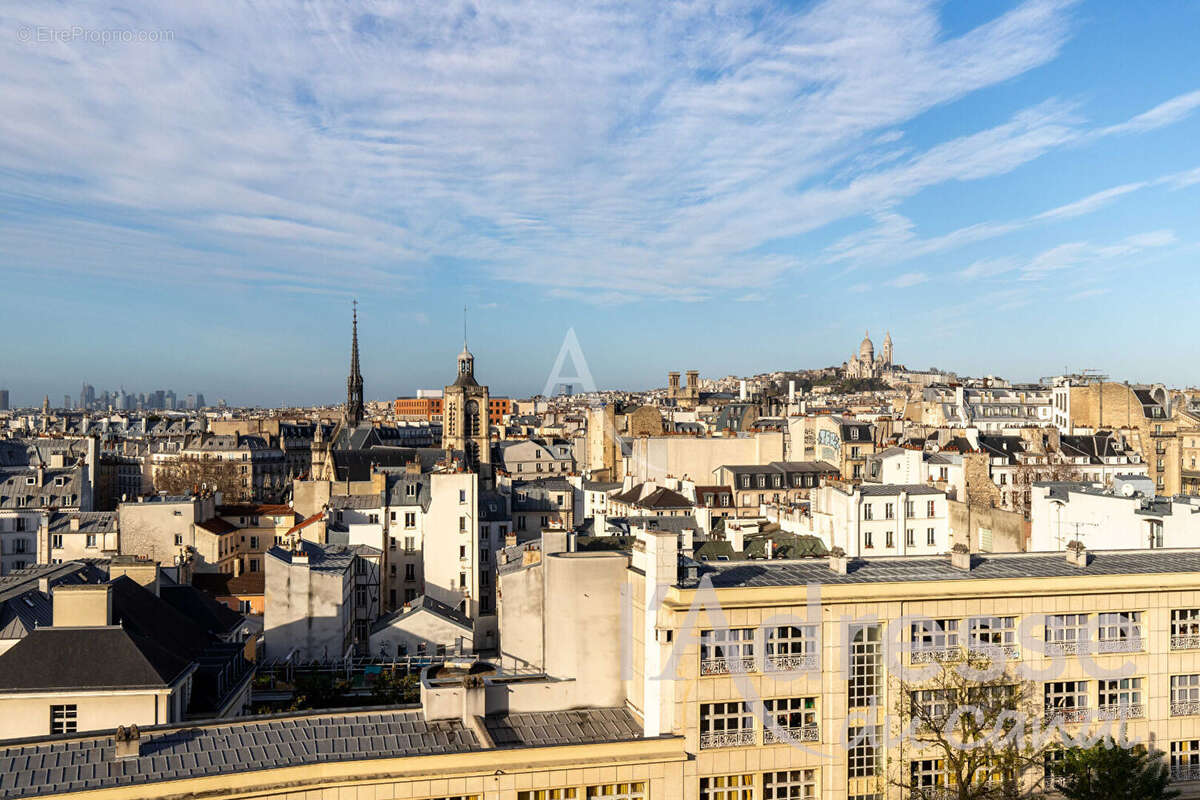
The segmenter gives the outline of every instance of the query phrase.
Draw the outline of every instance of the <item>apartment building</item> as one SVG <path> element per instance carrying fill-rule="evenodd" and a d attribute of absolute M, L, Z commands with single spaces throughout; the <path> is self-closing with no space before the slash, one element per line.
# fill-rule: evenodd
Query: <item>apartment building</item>
<path fill-rule="evenodd" d="M 787 418 L 788 440 L 788 459 L 796 461 L 804 460 L 825 462 L 833 465 L 844 480 L 861 480 L 866 477 L 866 458 L 875 453 L 874 426 L 869 422 L 839 415 L 813 415 Z"/>
<path fill-rule="evenodd" d="M 986 647 L 1005 658 L 1007 677 L 1021 690 L 1022 710 L 1073 733 L 1091 724 L 1122 721 L 1133 739 L 1152 743 L 1164 753 L 1177 785 L 1190 798 L 1200 793 L 1200 614 L 1196 598 L 1200 551 L 1032 554 L 844 559 L 758 562 L 751 571 L 736 563 L 680 563 L 673 533 L 641 533 L 627 578 L 633 606 L 632 679 L 627 683 L 628 701 L 650 736 L 671 733 L 683 736 L 691 760 L 685 765 L 684 796 L 711 799 L 716 791 L 735 786 L 739 797 L 904 798 L 914 789 L 938 791 L 952 785 L 946 764 L 921 737 L 893 736 L 913 703 L 931 701 L 909 670 L 930 665 L 935 671 Z M 1026 784 L 1049 777 L 1063 739 L 1052 737 L 1042 766 L 1017 777 Z M 656 585 L 662 603 L 646 603 Z"/>
<path fill-rule="evenodd" d="M 1128 476 L 1108 486 L 1085 482 L 1043 482 L 1033 484 L 1030 550 L 1035 551 L 1065 551 L 1071 541 L 1081 541 L 1092 550 L 1133 550 L 1153 548 L 1186 548 L 1200 545 L 1200 496 L 1161 497 L 1154 494 L 1152 481 L 1144 476 Z"/>
<path fill-rule="evenodd" d="M 812 533 L 820 538 L 828 549 L 840 548 L 850 556 L 924 555 L 948 553 L 952 547 L 949 511 L 945 492 L 929 484 L 870 484 L 852 485 L 836 481 L 814 490 L 810 502 Z"/>
<path fill-rule="evenodd" d="M 775 461 L 765 465 L 723 465 L 715 471 L 717 482 L 732 490 L 737 516 L 758 516 L 763 505 L 790 505 L 807 500 L 812 490 L 827 480 L 839 478 L 837 466 L 824 462 Z"/>

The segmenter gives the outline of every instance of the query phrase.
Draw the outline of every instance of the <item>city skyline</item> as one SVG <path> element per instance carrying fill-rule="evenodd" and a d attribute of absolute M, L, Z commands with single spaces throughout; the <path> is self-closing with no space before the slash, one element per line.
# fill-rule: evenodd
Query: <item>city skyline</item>
<path fill-rule="evenodd" d="M 479 367 L 503 394 L 532 394 L 543 384 L 566 330 L 574 327 L 600 386 L 651 386 L 682 359 L 708 376 L 840 363 L 863 329 L 892 329 L 904 364 L 1023 379 L 1092 367 L 1134 382 L 1200 383 L 1187 337 L 1156 336 L 1149 326 L 1115 337 L 1113 323 L 1152 309 L 1154 318 L 1186 317 L 1200 283 L 1194 215 L 1200 171 L 1191 143 L 1200 137 L 1200 80 L 1187 68 L 1200 10 L 1188 3 L 1161 3 L 1151 15 L 1124 3 L 1039 1 L 995 5 L 909 2 L 872 7 L 830 2 L 682 6 L 670 15 L 643 6 L 529 10 L 501 4 L 458 17 L 452 7 L 433 6 L 395 16 L 351 8 L 293 13 L 160 7 L 132 10 L 30 8 L 10 11 L 8 21 L 30 35 L 0 40 L 0 64 L 13 79 L 1 90 L 15 121 L 0 125 L 0 236 L 17 330 L 37 330 L 54 307 L 54 337 L 16 337 L 1 368 L 16 403 L 77 391 L 64 375 L 105 374 L 114 385 L 198 385 L 243 404 L 332 402 L 343 378 L 345 308 L 355 295 L 363 301 L 367 396 L 380 398 L 440 384 L 453 365 L 463 302 L 471 306 Z M 41 35 L 71 28 L 171 32 L 152 41 L 102 42 Z"/>

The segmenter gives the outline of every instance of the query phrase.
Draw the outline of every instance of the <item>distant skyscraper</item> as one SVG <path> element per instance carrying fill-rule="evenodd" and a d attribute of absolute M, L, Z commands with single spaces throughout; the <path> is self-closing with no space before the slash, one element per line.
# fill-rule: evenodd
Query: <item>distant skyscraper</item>
<path fill-rule="evenodd" d="M 69 394 L 64 394 L 63 405 L 63 410 L 71 410 L 71 399 Z"/>
<path fill-rule="evenodd" d="M 6 390 L 0 390 L 0 411 L 7 411 L 10 407 L 9 391 L 5 389 Z"/>
<path fill-rule="evenodd" d="M 166 390 L 164 398 L 164 403 L 163 408 L 166 410 L 176 410 L 177 406 L 177 396 L 173 390 Z"/>
<path fill-rule="evenodd" d="M 200 409 L 206 407 L 205 399 L 203 394 L 197 391 L 195 399 L 195 408 Z"/>

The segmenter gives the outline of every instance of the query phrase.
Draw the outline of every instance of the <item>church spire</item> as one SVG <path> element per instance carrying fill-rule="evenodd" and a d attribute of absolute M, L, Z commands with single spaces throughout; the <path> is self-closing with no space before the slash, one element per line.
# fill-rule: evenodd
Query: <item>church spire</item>
<path fill-rule="evenodd" d="M 363 380 L 360 370 L 357 330 L 357 300 L 353 304 L 352 343 L 350 373 L 347 379 L 347 399 L 344 411 L 345 420 L 349 426 L 358 426 L 362 421 L 364 416 L 363 393 Z"/>

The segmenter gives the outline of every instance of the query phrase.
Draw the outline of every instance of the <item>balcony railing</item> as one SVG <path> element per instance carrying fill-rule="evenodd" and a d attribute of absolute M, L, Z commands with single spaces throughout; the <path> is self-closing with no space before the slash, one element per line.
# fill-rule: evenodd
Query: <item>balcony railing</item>
<path fill-rule="evenodd" d="M 815 653 L 807 653 L 805 654 L 772 654 L 768 655 L 765 663 L 767 671 L 787 672 L 811 670 L 817 669 L 819 665 L 819 656 Z"/>
<path fill-rule="evenodd" d="M 737 673 L 746 673 L 754 671 L 754 656 L 724 656 L 712 658 L 701 659 L 700 672 L 701 676 Z"/>
<path fill-rule="evenodd" d="M 1062 708 L 1048 707 L 1044 710 L 1047 722 L 1057 719 L 1065 723 L 1070 724 L 1085 722 L 1090 719 L 1091 712 L 1087 707 L 1079 706 L 1069 708 Z"/>
<path fill-rule="evenodd" d="M 993 651 L 999 650 L 1007 660 L 1018 660 L 1022 657 L 1019 645 L 1015 644 L 998 644 L 980 641 L 968 643 L 968 651 L 979 655 L 984 656 Z"/>
<path fill-rule="evenodd" d="M 1106 721 L 1141 718 L 1145 716 L 1145 708 L 1143 704 L 1137 703 L 1135 704 L 1124 704 L 1101 706 L 1097 709 L 1096 719 L 1102 721 Z"/>
<path fill-rule="evenodd" d="M 764 745 L 778 742 L 790 743 L 801 742 L 819 742 L 819 729 L 817 725 L 807 725 L 799 727 L 781 727 L 776 730 L 769 727 L 764 727 Z"/>
<path fill-rule="evenodd" d="M 1170 715 L 1174 717 L 1179 716 L 1193 716 L 1200 715 L 1200 701 L 1194 700 L 1189 701 L 1172 701 L 1170 704 Z"/>
<path fill-rule="evenodd" d="M 947 646 L 936 646 L 913 644 L 911 654 L 911 664 L 923 664 L 955 661 L 961 659 L 961 650 L 957 645 Z"/>
<path fill-rule="evenodd" d="M 1143 639 L 1139 636 L 1125 639 L 1111 640 L 1102 640 L 1097 643 L 1097 652 L 1102 654 L 1105 653 L 1120 653 L 1139 652 L 1144 649 Z"/>
<path fill-rule="evenodd" d="M 1047 655 L 1054 656 L 1060 656 L 1077 655 L 1084 651 L 1086 643 L 1078 641 L 1059 641 L 1057 642 L 1046 642 L 1046 649 Z"/>
<path fill-rule="evenodd" d="M 1181 765 L 1170 765 L 1170 775 L 1172 781 L 1200 781 L 1200 764 L 1185 764 Z"/>
<path fill-rule="evenodd" d="M 1171 642 L 1170 646 L 1172 650 L 1181 650 L 1200 649 L 1200 634 L 1176 634 L 1171 636 Z"/>
<path fill-rule="evenodd" d="M 755 734 L 753 729 L 742 729 L 744 730 L 709 732 L 700 734 L 700 749 L 711 749 L 755 745 Z"/>

